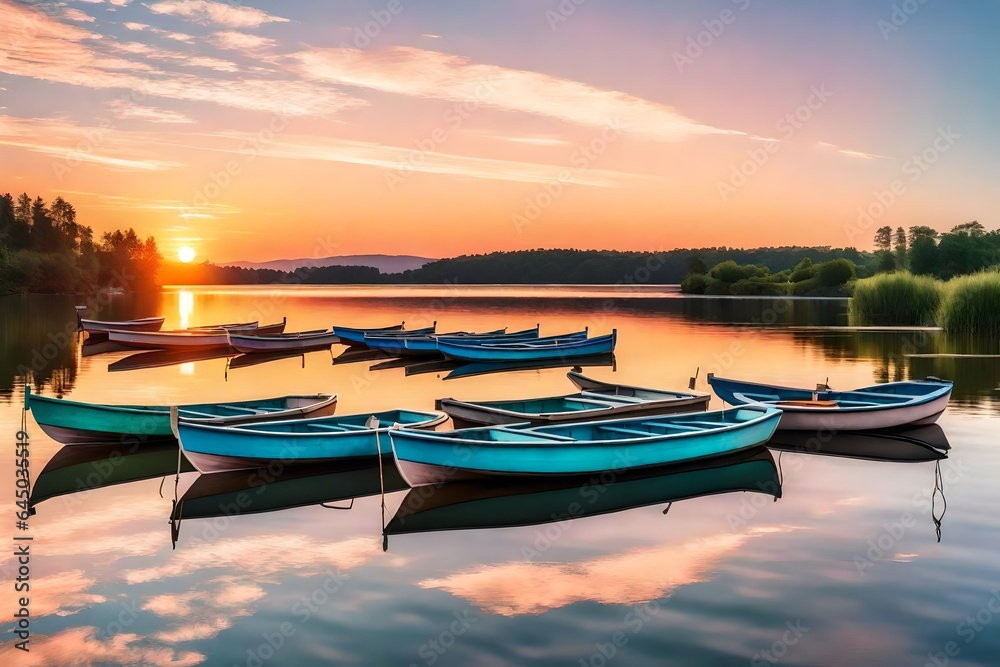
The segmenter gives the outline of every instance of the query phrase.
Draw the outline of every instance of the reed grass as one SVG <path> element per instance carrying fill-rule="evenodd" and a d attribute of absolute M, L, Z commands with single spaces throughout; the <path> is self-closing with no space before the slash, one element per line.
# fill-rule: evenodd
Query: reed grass
<path fill-rule="evenodd" d="M 928 326 L 935 323 L 937 314 L 942 302 L 943 292 L 942 283 L 926 276 L 915 276 L 907 272 L 882 273 L 856 282 L 850 304 L 851 320 L 863 325 Z"/>
<path fill-rule="evenodd" d="M 939 324 L 950 333 L 1000 334 L 1000 273 L 993 271 L 952 278 L 944 287 L 944 297 L 939 310 L 937 319 Z"/>

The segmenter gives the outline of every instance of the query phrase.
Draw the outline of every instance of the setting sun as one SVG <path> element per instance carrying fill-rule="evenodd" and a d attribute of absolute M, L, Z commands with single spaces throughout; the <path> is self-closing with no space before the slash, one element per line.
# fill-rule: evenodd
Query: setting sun
<path fill-rule="evenodd" d="M 178 252 L 178 258 L 180 262 L 184 263 L 188 263 L 194 260 L 196 256 L 195 250 L 189 246 L 182 246 Z"/>

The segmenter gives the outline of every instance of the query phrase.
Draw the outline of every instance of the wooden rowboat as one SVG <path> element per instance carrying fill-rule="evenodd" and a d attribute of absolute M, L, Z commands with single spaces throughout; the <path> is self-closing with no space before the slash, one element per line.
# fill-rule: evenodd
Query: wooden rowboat
<path fill-rule="evenodd" d="M 228 332 L 222 329 L 214 331 L 145 332 L 111 331 L 107 333 L 110 342 L 137 349 L 188 349 L 229 348 Z"/>
<path fill-rule="evenodd" d="M 384 336 L 393 335 L 401 335 L 405 336 L 431 334 L 435 332 L 436 328 L 436 321 L 432 327 L 409 330 L 403 330 L 405 322 L 399 324 L 380 328 L 359 328 L 332 326 L 333 332 L 339 336 L 347 345 L 365 347 L 365 335 L 380 335 Z"/>
<path fill-rule="evenodd" d="M 107 338 L 108 332 L 112 330 L 127 331 L 139 331 L 152 332 L 159 331 L 165 321 L 165 317 L 150 317 L 123 321 L 105 321 L 81 318 L 79 320 L 80 328 L 87 332 L 89 339 L 95 342 Z"/>
<path fill-rule="evenodd" d="M 179 420 L 175 426 L 175 433 L 186 456 L 199 471 L 206 473 L 262 468 L 277 460 L 283 465 L 298 465 L 388 455 L 391 451 L 386 433 L 393 424 L 401 425 L 400 431 L 433 428 L 448 418 L 442 413 L 400 409 L 390 411 L 321 418 L 219 427 Z M 368 425 L 373 417 L 378 421 L 374 427 Z"/>
<path fill-rule="evenodd" d="M 566 359 L 612 353 L 616 345 L 617 333 L 614 329 L 611 334 L 582 340 L 544 340 L 507 343 L 459 343 L 443 340 L 438 341 L 438 350 L 447 357 L 452 359 L 477 362 L 536 361 L 558 359 Z"/>
<path fill-rule="evenodd" d="M 174 439 L 170 425 L 170 407 L 164 406 L 110 405 L 87 403 L 40 396 L 25 388 L 25 404 L 42 430 L 51 438 L 64 444 L 106 443 L 113 442 L 154 442 Z M 301 417 L 330 415 L 335 412 L 337 400 L 336 395 L 319 394 L 315 395 L 294 395 L 257 400 L 180 406 L 180 419 L 184 422 L 231 425 L 271 420 L 287 420 Z"/>
<path fill-rule="evenodd" d="M 709 373 L 708 381 L 717 395 L 731 405 L 763 404 L 780 408 L 783 412 L 778 428 L 782 430 L 801 430 L 864 431 L 934 423 L 947 407 L 953 383 L 935 378 L 879 384 L 850 391 L 833 391 L 823 388 L 815 390 L 792 388 L 720 378 Z"/>
<path fill-rule="evenodd" d="M 295 333 L 272 335 L 243 334 L 229 333 L 230 346 L 243 353 L 288 352 L 303 352 L 330 348 L 334 344 L 340 342 L 340 338 L 330 330 L 314 330 Z"/>
<path fill-rule="evenodd" d="M 666 504 L 705 496 L 738 492 L 758 492 L 777 498 L 781 498 L 781 482 L 773 456 L 765 447 L 758 447 L 748 451 L 691 463 L 619 473 L 611 483 L 592 477 L 527 478 L 457 482 L 433 490 L 413 489 L 404 497 L 396 513 L 385 528 L 386 535 L 419 533 L 435 531 L 497 528 L 536 525 L 606 514 L 657 504 Z"/>
<path fill-rule="evenodd" d="M 711 395 L 706 393 L 664 391 L 602 382 L 588 378 L 575 371 L 570 371 L 567 376 L 584 391 L 578 393 L 540 398 L 478 402 L 459 401 L 452 398 L 438 399 L 435 407 L 449 415 L 457 428 L 491 425 L 513 424 L 527 422 L 538 425 L 600 420 L 616 418 L 706 411 Z"/>
<path fill-rule="evenodd" d="M 389 435 L 399 470 L 410 487 L 436 484 L 448 481 L 508 476 L 582 475 L 671 464 L 728 454 L 765 443 L 773 434 L 781 414 L 779 410 L 758 405 L 738 409 L 692 414 L 646 417 L 533 427 L 527 425 L 495 426 L 451 431 L 425 432 L 391 429 Z"/>

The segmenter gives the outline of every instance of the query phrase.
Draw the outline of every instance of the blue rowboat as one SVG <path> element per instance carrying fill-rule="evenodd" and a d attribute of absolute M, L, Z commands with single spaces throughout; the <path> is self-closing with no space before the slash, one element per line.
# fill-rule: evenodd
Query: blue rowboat
<path fill-rule="evenodd" d="M 405 321 L 397 325 L 379 328 L 360 328 L 342 327 L 334 325 L 332 328 L 333 332 L 340 338 L 342 342 L 352 346 L 365 346 L 365 335 L 400 335 L 407 336 L 429 334 L 435 333 L 436 327 L 436 322 L 431 327 L 409 330 L 404 330 Z"/>
<path fill-rule="evenodd" d="M 614 329 L 611 334 L 582 340 L 545 340 L 510 343 L 456 343 L 448 341 L 438 341 L 438 350 L 448 358 L 465 361 L 482 362 L 537 361 L 583 357 L 610 353 L 614 351 L 618 332 Z"/>
<path fill-rule="evenodd" d="M 182 421 L 177 422 L 175 433 L 186 456 L 201 473 L 266 468 L 274 462 L 284 465 L 297 465 L 386 455 L 391 453 L 390 445 L 385 434 L 393 424 L 400 424 L 401 430 L 433 428 L 448 418 L 443 413 L 400 409 L 383 412 L 225 427 L 215 427 Z M 373 417 L 378 421 L 374 428 L 368 425 Z"/>
<path fill-rule="evenodd" d="M 471 342 L 477 344 L 488 344 L 518 342 L 543 343 L 553 341 L 562 341 L 585 340 L 588 335 L 588 328 L 575 332 L 544 337 L 538 337 L 538 327 L 526 331 L 492 337 L 477 337 L 475 341 L 444 335 L 434 336 L 437 342 L 464 344 Z"/>
<path fill-rule="evenodd" d="M 87 403 L 40 396 L 25 388 L 25 404 L 42 430 L 51 438 L 63 444 L 80 444 L 122 442 L 127 441 L 135 443 L 173 441 L 173 435 L 170 424 L 170 406 L 111 405 Z M 304 416 L 320 416 L 333 414 L 336 408 L 337 395 L 319 394 L 315 395 L 294 395 L 274 398 L 224 403 L 188 405 L 180 406 L 180 417 L 184 422 L 230 425 L 275 419 L 286 420 Z"/>
<path fill-rule="evenodd" d="M 936 378 L 879 384 L 850 391 L 832 391 L 822 384 L 814 390 L 748 382 L 717 377 L 710 373 L 707 381 L 722 400 L 731 405 L 765 404 L 777 407 L 784 411 L 778 429 L 816 431 L 821 430 L 844 431 L 873 430 L 934 423 L 947 407 L 953 384 Z"/>
<path fill-rule="evenodd" d="M 591 379 L 574 370 L 567 373 L 570 380 L 584 391 L 578 393 L 546 397 L 499 401 L 460 401 L 453 398 L 437 399 L 435 407 L 451 416 L 456 428 L 523 423 L 528 422 L 534 425 L 603 420 L 616 418 L 696 412 L 705 412 L 712 395 L 705 393 L 667 391 L 607 383 Z"/>
<path fill-rule="evenodd" d="M 781 498 L 781 480 L 773 457 L 766 447 L 758 447 L 751 450 L 691 463 L 616 474 L 612 480 L 596 476 L 584 477 L 508 478 L 491 483 L 467 481 L 444 485 L 430 493 L 425 489 L 413 489 L 405 496 L 396 513 L 384 529 L 386 534 L 408 534 L 435 531 L 496 528 L 535 525 L 612 513 L 655 504 L 671 503 L 711 495 L 738 492 L 755 492 Z"/>
<path fill-rule="evenodd" d="M 408 335 L 389 335 L 367 334 L 364 339 L 367 347 L 395 355 L 416 356 L 438 355 L 436 334 Z M 496 339 L 521 340 L 532 338 L 531 333 L 521 332 L 514 334 L 505 334 L 505 328 L 483 333 L 459 332 L 453 332 L 441 335 L 466 341 L 478 341 L 484 339 Z"/>
<path fill-rule="evenodd" d="M 518 476 L 575 475 L 627 470 L 678 463 L 727 454 L 760 445 L 772 436 L 781 415 L 781 410 L 759 406 L 704 413 L 622 419 L 550 426 L 510 425 L 428 433 L 397 429 L 390 430 L 389 435 L 400 472 L 411 487 L 435 484 L 448 481 L 498 476 Z"/>

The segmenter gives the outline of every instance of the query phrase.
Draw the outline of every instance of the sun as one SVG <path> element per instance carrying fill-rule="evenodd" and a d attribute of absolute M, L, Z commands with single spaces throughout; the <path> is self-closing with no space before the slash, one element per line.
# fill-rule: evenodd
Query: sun
<path fill-rule="evenodd" d="M 182 246 L 178 252 L 178 258 L 180 262 L 185 263 L 189 263 L 194 260 L 196 256 L 196 252 L 192 247 L 188 246 Z"/>

